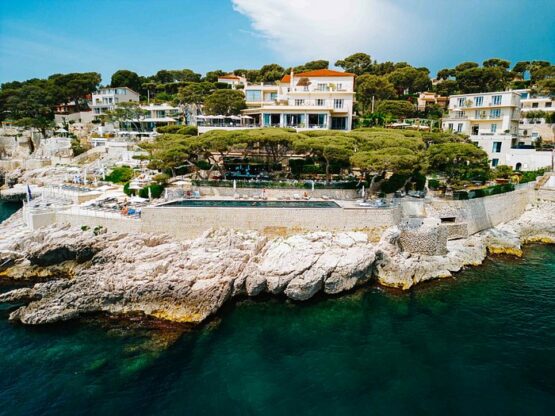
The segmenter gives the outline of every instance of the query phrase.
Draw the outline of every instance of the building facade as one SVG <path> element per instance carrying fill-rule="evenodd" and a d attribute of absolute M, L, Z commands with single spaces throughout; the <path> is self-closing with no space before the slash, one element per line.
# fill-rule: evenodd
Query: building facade
<path fill-rule="evenodd" d="M 287 127 L 299 130 L 320 129 L 350 130 L 352 126 L 354 98 L 354 74 L 337 71 L 323 69 L 295 74 L 285 75 L 277 84 L 252 84 L 245 86 L 244 90 L 246 98 L 247 109 L 243 110 L 243 115 L 254 118 L 260 127 Z"/>
<path fill-rule="evenodd" d="M 448 97 L 442 96 L 434 92 L 421 92 L 417 100 L 417 109 L 420 111 L 424 111 L 432 105 L 436 105 L 443 109 L 446 109 L 448 105 L 449 99 Z"/>
<path fill-rule="evenodd" d="M 508 164 L 507 153 L 511 148 L 531 143 L 519 139 L 520 105 L 520 94 L 513 91 L 481 93 L 474 94 L 454 95 L 449 97 L 448 114 L 442 121 L 443 130 L 451 131 L 468 135 L 470 139 L 487 153 L 492 167 Z"/>
<path fill-rule="evenodd" d="M 247 81 L 245 77 L 233 74 L 226 74 L 228 75 L 219 76 L 217 80 L 220 83 L 228 84 L 233 89 L 238 89 L 247 84 Z"/>
<path fill-rule="evenodd" d="M 555 125 L 551 121 L 555 112 L 555 98 L 542 96 L 531 96 L 529 90 L 523 90 L 521 93 L 521 116 L 519 133 L 521 137 L 529 138 L 533 141 L 540 139 L 544 142 L 555 142 Z"/>
<path fill-rule="evenodd" d="M 103 115 L 108 111 L 112 110 L 119 104 L 125 102 L 140 102 L 140 95 L 136 92 L 127 87 L 118 87 L 116 88 L 102 88 L 100 89 L 92 95 L 92 101 L 90 106 L 95 117 Z"/>

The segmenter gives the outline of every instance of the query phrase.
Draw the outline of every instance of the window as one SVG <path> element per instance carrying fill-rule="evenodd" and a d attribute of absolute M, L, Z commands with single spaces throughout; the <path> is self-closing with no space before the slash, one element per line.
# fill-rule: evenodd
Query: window
<path fill-rule="evenodd" d="M 448 129 L 449 131 L 453 131 L 453 127 L 454 127 L 453 123 L 449 123 L 448 125 Z"/>
<path fill-rule="evenodd" d="M 295 99 L 295 106 L 300 106 L 304 105 L 304 99 Z"/>
<path fill-rule="evenodd" d="M 338 91 L 342 91 L 343 89 L 342 85 L 343 84 L 340 83 L 336 84 L 336 87 Z"/>
<path fill-rule="evenodd" d="M 465 111 L 457 111 L 456 113 L 456 117 L 459 118 L 464 118 L 465 113 L 463 112 Z"/>
<path fill-rule="evenodd" d="M 493 109 L 491 110 L 490 111 L 490 118 L 499 118 L 501 115 L 501 110 L 499 109 Z"/>
<path fill-rule="evenodd" d="M 498 166 L 499 162 L 499 159 L 495 158 L 493 158 L 491 164 L 492 162 L 492 167 L 494 167 Z"/>
<path fill-rule="evenodd" d="M 538 108 L 539 104 L 540 103 L 535 102 L 537 103 L 532 103 L 532 108 Z"/>
<path fill-rule="evenodd" d="M 334 99 L 334 108 L 337 109 L 342 109 L 344 104 L 344 100 L 342 99 Z"/>
<path fill-rule="evenodd" d="M 472 135 L 478 135 L 479 133 L 479 126 L 475 125 L 476 126 L 472 126 Z"/>
<path fill-rule="evenodd" d="M 327 89 L 327 84 L 323 83 L 318 83 L 317 86 L 317 90 L 320 91 L 326 91 Z"/>
<path fill-rule="evenodd" d="M 500 105 L 502 100 L 502 96 L 501 95 L 497 95 L 492 97 L 492 104 L 495 105 Z"/>
<path fill-rule="evenodd" d="M 492 149 L 492 153 L 500 153 L 501 151 L 502 146 L 502 142 L 493 142 Z"/>
<path fill-rule="evenodd" d="M 460 132 L 458 133 L 462 132 L 463 127 L 463 123 L 458 123 L 457 128 L 457 132 Z"/>
<path fill-rule="evenodd" d="M 551 108 L 552 106 L 552 102 L 546 102 L 545 105 L 546 108 Z"/>
<path fill-rule="evenodd" d="M 325 100 L 323 99 L 316 99 L 316 106 L 324 106 L 325 104 Z"/>
<path fill-rule="evenodd" d="M 463 107 L 465 105 L 465 101 L 464 97 L 460 97 L 462 98 L 458 98 L 458 105 L 459 107 Z"/>
<path fill-rule="evenodd" d="M 246 101 L 249 102 L 258 102 L 262 101 L 262 95 L 261 90 L 247 90 L 246 93 Z"/>
<path fill-rule="evenodd" d="M 496 133 L 497 128 L 497 124 L 491 124 L 491 128 L 490 129 L 491 133 Z"/>
<path fill-rule="evenodd" d="M 474 98 L 474 105 L 478 107 L 483 105 L 483 96 L 479 96 Z"/>

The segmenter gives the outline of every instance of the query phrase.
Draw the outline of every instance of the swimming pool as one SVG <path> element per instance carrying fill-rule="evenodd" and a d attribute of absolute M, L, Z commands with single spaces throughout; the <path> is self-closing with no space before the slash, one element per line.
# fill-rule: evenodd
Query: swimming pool
<path fill-rule="evenodd" d="M 214 207 L 245 208 L 319 208 L 339 208 L 340 206 L 336 203 L 332 201 L 300 201 L 296 200 L 292 201 L 273 201 L 225 200 L 181 200 L 159 205 L 159 207 Z"/>

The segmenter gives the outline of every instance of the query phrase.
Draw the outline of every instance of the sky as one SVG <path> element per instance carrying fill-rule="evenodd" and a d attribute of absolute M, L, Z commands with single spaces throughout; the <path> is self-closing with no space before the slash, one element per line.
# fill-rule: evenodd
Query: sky
<path fill-rule="evenodd" d="M 356 52 L 365 52 L 379 61 L 406 61 L 417 67 L 426 66 L 435 74 L 440 69 L 466 61 L 480 62 L 491 57 L 504 58 L 514 63 L 521 60 L 547 60 L 555 63 L 555 0 L 0 0 L 0 82 L 46 77 L 54 73 L 95 71 L 102 73 L 103 83 L 109 83 L 111 74 L 119 69 L 130 69 L 142 75 L 151 75 L 162 69 L 178 69 L 189 68 L 200 73 L 216 69 L 258 68 L 264 64 L 277 63 L 285 67 L 317 59 L 328 59 L 333 67 L 334 62 Z"/>

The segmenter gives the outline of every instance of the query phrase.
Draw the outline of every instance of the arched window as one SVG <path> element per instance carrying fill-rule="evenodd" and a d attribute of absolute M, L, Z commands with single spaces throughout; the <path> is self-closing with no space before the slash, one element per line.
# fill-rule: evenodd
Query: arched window
<path fill-rule="evenodd" d="M 522 167 L 522 163 L 520 162 L 518 162 L 515 166 L 515 170 L 518 171 L 520 171 Z"/>

